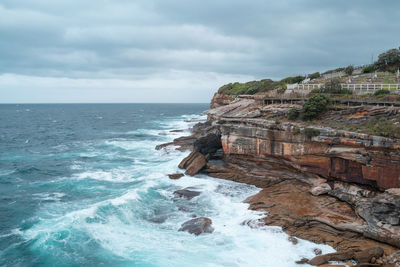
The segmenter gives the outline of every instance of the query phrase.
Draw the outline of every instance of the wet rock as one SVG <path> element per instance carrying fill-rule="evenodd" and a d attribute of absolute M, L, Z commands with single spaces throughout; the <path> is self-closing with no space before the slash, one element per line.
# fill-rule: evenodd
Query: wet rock
<path fill-rule="evenodd" d="M 300 260 L 296 261 L 296 264 L 304 264 L 308 263 L 309 260 L 307 258 L 303 258 Z"/>
<path fill-rule="evenodd" d="M 185 231 L 195 235 L 199 235 L 205 233 L 211 233 L 215 230 L 214 229 L 211 225 L 212 224 L 212 220 L 208 218 L 204 217 L 199 217 L 201 218 L 196 218 L 188 221 L 182 224 L 180 229 L 178 230 L 181 231 Z"/>
<path fill-rule="evenodd" d="M 314 251 L 315 255 L 321 255 L 322 254 L 322 250 L 317 248 L 316 248 L 312 251 Z"/>
<path fill-rule="evenodd" d="M 298 242 L 297 238 L 296 238 L 292 236 L 291 235 L 288 239 L 289 241 L 295 245 L 299 244 L 298 243 Z"/>
<path fill-rule="evenodd" d="M 310 265 L 317 266 L 327 263 L 330 261 L 345 261 L 353 258 L 354 252 L 355 251 L 348 251 L 346 252 L 341 252 L 331 253 L 315 257 L 308 262 Z"/>
<path fill-rule="evenodd" d="M 155 149 L 158 150 L 164 149 L 170 146 L 177 146 L 176 150 L 184 151 L 187 150 L 192 149 L 193 147 L 194 142 L 197 140 L 196 137 L 192 136 L 185 136 L 177 138 L 172 142 L 161 144 L 156 146 Z"/>
<path fill-rule="evenodd" d="M 168 174 L 168 177 L 171 179 L 179 179 L 185 175 L 181 173 L 177 173 L 175 174 Z"/>
<path fill-rule="evenodd" d="M 308 262 L 310 265 L 317 266 L 327 263 L 330 261 L 344 261 L 353 259 L 357 261 L 358 261 L 359 264 L 370 263 L 373 258 L 377 259 L 378 258 L 382 257 L 384 252 L 382 248 L 378 247 L 375 247 L 367 249 L 357 252 L 351 250 L 344 252 L 339 252 L 331 253 L 315 257 Z"/>
<path fill-rule="evenodd" d="M 196 174 L 202 169 L 206 166 L 207 163 L 204 155 L 197 151 L 192 151 L 187 157 L 182 160 L 178 167 L 182 169 L 186 169 L 185 175 L 186 174 L 192 176 Z"/>
<path fill-rule="evenodd" d="M 184 189 L 174 191 L 174 193 L 173 194 L 178 197 L 182 197 L 187 199 L 189 200 L 195 197 L 200 195 L 201 193 L 201 192 L 189 190 L 189 189 L 186 188 Z"/>
<path fill-rule="evenodd" d="M 325 194 L 332 190 L 332 189 L 330 185 L 326 183 L 322 183 L 322 184 L 315 186 L 310 189 L 310 193 L 315 196 L 319 196 L 320 195 Z"/>
<path fill-rule="evenodd" d="M 375 259 L 382 257 L 384 253 L 383 249 L 380 247 L 373 247 L 359 252 L 355 252 L 353 258 L 359 262 L 360 263 L 367 263 L 371 262 L 372 258 L 376 258 Z"/>
<path fill-rule="evenodd" d="M 167 216 L 157 216 L 159 217 L 154 217 L 148 218 L 149 221 L 155 223 L 160 224 L 165 222 L 168 218 Z"/>

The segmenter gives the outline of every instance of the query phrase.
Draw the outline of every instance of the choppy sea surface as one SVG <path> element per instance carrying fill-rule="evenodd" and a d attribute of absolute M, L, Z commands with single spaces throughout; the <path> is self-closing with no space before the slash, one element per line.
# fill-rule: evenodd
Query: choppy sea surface
<path fill-rule="evenodd" d="M 158 144 L 165 143 L 190 132 L 169 132 L 178 129 L 184 130 L 194 125 L 196 120 L 206 118 L 201 112 L 209 107 L 205 104 L 56 104 L 52 105 L 0 105 L 0 266 L 275 266 L 296 266 L 295 261 L 305 257 L 314 257 L 313 248 L 319 248 L 326 252 L 333 252 L 332 248 L 301 240 L 296 246 L 288 241 L 288 236 L 277 227 L 249 227 L 244 221 L 254 224 L 266 214 L 247 210 L 249 206 L 241 201 L 258 192 L 256 187 L 200 175 L 193 177 L 186 176 L 178 180 L 170 180 L 166 175 L 178 172 L 177 164 L 190 152 L 180 152 L 170 148 L 158 151 L 153 148 Z M 211 217 L 215 233 L 196 236 L 178 230 L 181 224 L 195 216 Z M 174 198 L 173 191 L 191 186 L 202 192 L 199 196 L 189 200 Z"/>

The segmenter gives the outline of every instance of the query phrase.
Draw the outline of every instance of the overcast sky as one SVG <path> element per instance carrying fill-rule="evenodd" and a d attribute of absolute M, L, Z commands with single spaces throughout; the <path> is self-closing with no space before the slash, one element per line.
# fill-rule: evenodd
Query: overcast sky
<path fill-rule="evenodd" d="M 217 88 L 228 82 L 243 81 L 265 78 L 279 79 L 290 75 L 310 73 L 353 64 L 357 65 L 370 63 L 372 55 L 376 58 L 378 54 L 388 49 L 400 46 L 400 0 L 394 0 L 273 0 L 142 0 L 0 0 L 0 103 L 52 102 L 208 102 Z"/>

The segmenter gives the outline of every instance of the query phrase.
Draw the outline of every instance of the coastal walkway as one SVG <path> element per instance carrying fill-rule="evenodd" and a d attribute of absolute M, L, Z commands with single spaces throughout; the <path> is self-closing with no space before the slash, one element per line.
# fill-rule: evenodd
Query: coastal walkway
<path fill-rule="evenodd" d="M 341 86 L 342 89 L 346 89 L 351 91 L 355 94 L 361 95 L 362 94 L 372 94 L 379 90 L 389 90 L 393 93 L 398 94 L 400 94 L 400 84 L 372 84 L 374 83 L 369 84 L 365 83 L 366 84 L 352 84 L 342 83 Z M 309 83 L 311 84 L 297 84 L 287 85 L 287 89 L 291 90 L 296 91 L 296 90 L 311 91 L 315 89 L 319 89 L 324 87 L 324 84 L 313 84 Z"/>
<path fill-rule="evenodd" d="M 395 102 L 389 101 L 368 100 L 364 100 L 342 99 L 332 99 L 332 101 L 333 105 L 337 105 L 358 106 L 366 105 L 383 106 L 396 106 L 400 107 L 400 101 L 393 101 Z M 309 98 L 262 98 L 256 100 L 261 101 L 263 105 L 280 104 L 302 104 Z"/>

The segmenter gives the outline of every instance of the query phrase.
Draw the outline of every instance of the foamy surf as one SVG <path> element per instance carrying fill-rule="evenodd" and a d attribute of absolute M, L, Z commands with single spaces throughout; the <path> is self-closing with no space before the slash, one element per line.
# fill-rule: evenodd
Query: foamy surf
<path fill-rule="evenodd" d="M 183 172 L 176 167 L 179 163 L 190 151 L 182 152 L 170 148 L 159 150 L 154 149 L 156 145 L 171 141 L 178 136 L 190 134 L 187 129 L 206 117 L 197 114 L 170 116 L 165 112 L 163 118 L 155 117 L 148 128 L 142 126 L 135 129 L 129 128 L 129 123 L 124 124 L 125 132 L 120 129 L 116 131 L 105 130 L 104 138 L 94 138 L 83 141 L 74 141 L 74 151 L 65 150 L 71 158 L 67 167 L 69 174 L 47 180 L 38 180 L 34 185 L 44 189 L 31 195 L 40 204 L 11 236 L 9 231 L 0 236 L 0 241 L 18 237 L 15 247 L 25 246 L 37 265 L 50 266 L 90 265 L 123 266 L 297 266 L 295 262 L 303 257 L 310 258 L 314 256 L 314 249 L 319 248 L 325 253 L 334 251 L 331 247 L 300 240 L 296 246 L 288 240 L 288 236 L 278 227 L 263 226 L 258 223 L 266 214 L 248 209 L 248 205 L 242 201 L 261 190 L 249 185 L 209 177 L 205 175 L 185 176 L 178 180 L 170 180 L 167 174 Z M 182 223 L 194 217 L 211 217 L 214 229 L 214 233 L 197 236 L 178 231 Z M 175 197 L 173 191 L 191 186 L 201 194 L 190 200 Z M 21 266 L 30 260 L 22 261 L 18 258 L 13 262 Z M 5 250 L 5 254 L 15 251 L 14 246 Z M 105 122 L 109 116 L 103 115 L 104 119 L 98 121 Z M 177 129 L 183 132 L 170 132 Z"/>

